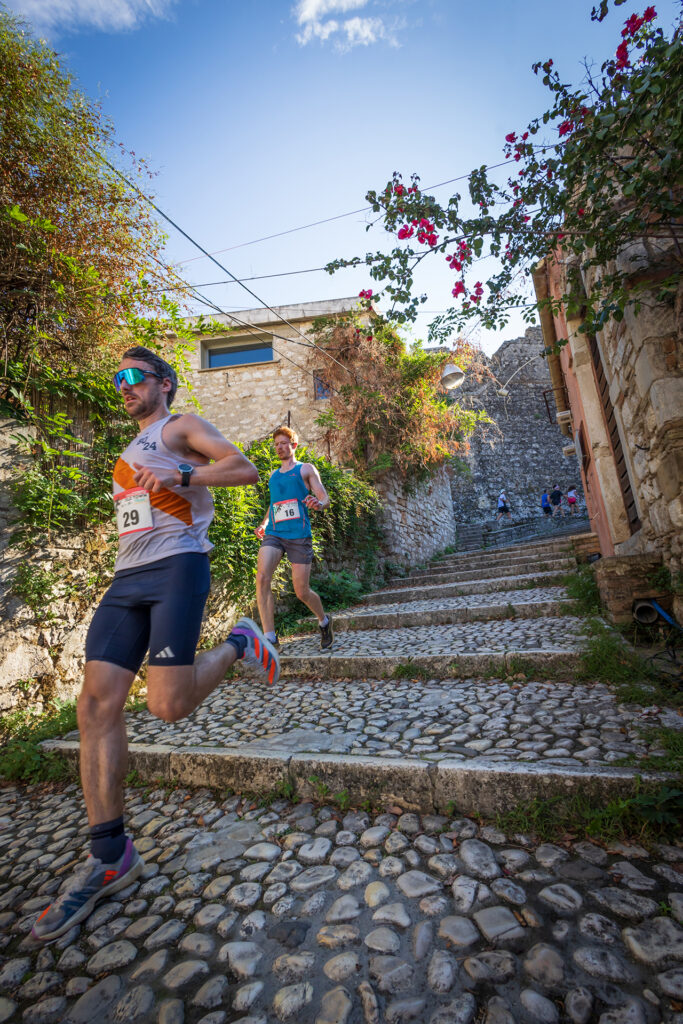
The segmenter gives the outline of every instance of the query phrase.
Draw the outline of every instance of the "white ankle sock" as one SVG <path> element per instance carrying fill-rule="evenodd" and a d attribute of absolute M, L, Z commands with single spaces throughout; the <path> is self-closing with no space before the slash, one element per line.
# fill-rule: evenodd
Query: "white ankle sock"
<path fill-rule="evenodd" d="M 319 625 L 322 629 L 323 628 L 328 625 L 329 621 L 329 616 L 325 615 L 324 621 L 320 622 L 319 620 Z"/>
<path fill-rule="evenodd" d="M 277 638 L 276 632 L 272 631 L 266 631 L 265 634 L 266 639 L 270 641 L 271 642 L 275 642 Z"/>

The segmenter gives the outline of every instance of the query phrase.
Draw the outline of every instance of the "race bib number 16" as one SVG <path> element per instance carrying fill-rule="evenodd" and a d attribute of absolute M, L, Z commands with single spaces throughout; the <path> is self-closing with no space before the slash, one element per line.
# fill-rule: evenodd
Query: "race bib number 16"
<path fill-rule="evenodd" d="M 273 517 L 275 523 L 286 522 L 300 518 L 298 499 L 294 498 L 273 503 Z"/>
<path fill-rule="evenodd" d="M 114 497 L 118 533 L 120 537 L 128 534 L 153 530 L 153 518 L 149 492 L 143 488 L 133 488 L 118 493 Z"/>

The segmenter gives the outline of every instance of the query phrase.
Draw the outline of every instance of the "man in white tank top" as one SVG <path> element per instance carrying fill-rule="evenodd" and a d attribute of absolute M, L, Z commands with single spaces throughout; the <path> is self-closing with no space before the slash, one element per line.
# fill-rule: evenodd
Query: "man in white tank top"
<path fill-rule="evenodd" d="M 172 723 L 190 714 L 223 679 L 228 668 L 238 659 L 250 662 L 271 685 L 279 677 L 279 656 L 252 619 L 241 618 L 224 642 L 194 658 L 209 582 L 207 531 L 213 516 L 213 503 L 208 486 L 245 486 L 258 482 L 256 467 L 210 423 L 195 414 L 171 415 L 168 408 L 178 387 L 174 369 L 154 352 L 139 346 L 126 351 L 114 379 L 128 413 L 141 427 L 114 467 L 114 500 L 120 543 L 113 582 L 95 613 L 87 636 L 85 678 L 78 702 L 81 776 L 91 833 L 91 854 L 55 901 L 39 917 L 33 927 L 33 938 L 50 942 L 89 915 L 98 900 L 129 886 L 145 866 L 123 826 L 123 790 L 127 759 L 127 741 L 123 709 L 131 685 L 148 649 L 147 704 L 153 715 Z"/>

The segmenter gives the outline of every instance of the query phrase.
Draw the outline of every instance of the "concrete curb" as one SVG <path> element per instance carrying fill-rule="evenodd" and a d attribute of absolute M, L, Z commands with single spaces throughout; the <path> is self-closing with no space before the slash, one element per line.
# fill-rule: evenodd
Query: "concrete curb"
<path fill-rule="evenodd" d="M 340 680 L 346 678 L 380 679 L 390 677 L 400 667 L 402 678 L 411 678 L 408 668 L 413 666 L 417 677 L 426 673 L 430 678 L 454 680 L 479 676 L 502 676 L 510 672 L 518 672 L 568 675 L 580 663 L 581 651 L 544 649 L 518 650 L 482 650 L 476 652 L 429 656 L 349 656 L 330 654 L 306 657 L 289 657 L 285 654 L 281 659 L 281 677 L 286 678 L 315 676 L 319 678 Z"/>
<path fill-rule="evenodd" d="M 530 799 L 581 795 L 602 804 L 618 796 L 622 798 L 636 793 L 642 781 L 660 781 L 670 777 L 661 773 L 644 775 L 622 769 L 605 768 L 596 774 L 595 769 L 567 770 L 534 764 L 491 762 L 479 758 L 476 764 L 453 761 L 428 762 L 409 759 L 370 758 L 328 754 L 304 753 L 282 756 L 248 746 L 228 751 L 222 748 L 130 744 L 128 767 L 137 771 L 143 783 L 172 782 L 183 786 L 228 789 L 241 793 L 264 794 L 292 786 L 300 799 L 331 799 L 344 792 L 353 806 L 369 801 L 374 807 L 394 804 L 411 811 L 495 817 Z M 41 745 L 75 763 L 78 758 L 78 742 L 49 739 Z"/>

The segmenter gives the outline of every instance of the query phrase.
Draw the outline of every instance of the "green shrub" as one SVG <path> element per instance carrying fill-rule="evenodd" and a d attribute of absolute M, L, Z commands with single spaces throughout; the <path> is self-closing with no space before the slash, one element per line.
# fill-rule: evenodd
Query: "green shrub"
<path fill-rule="evenodd" d="M 567 576 L 564 583 L 567 594 L 573 601 L 572 611 L 582 616 L 592 616 L 600 613 L 601 607 L 599 592 L 592 566 L 582 566 L 576 573 Z"/>
<path fill-rule="evenodd" d="M 27 562 L 21 562 L 17 567 L 16 573 L 12 585 L 12 591 L 26 603 L 36 615 L 42 615 L 45 608 L 55 598 L 55 589 L 59 582 L 59 576 L 55 572 Z"/>

